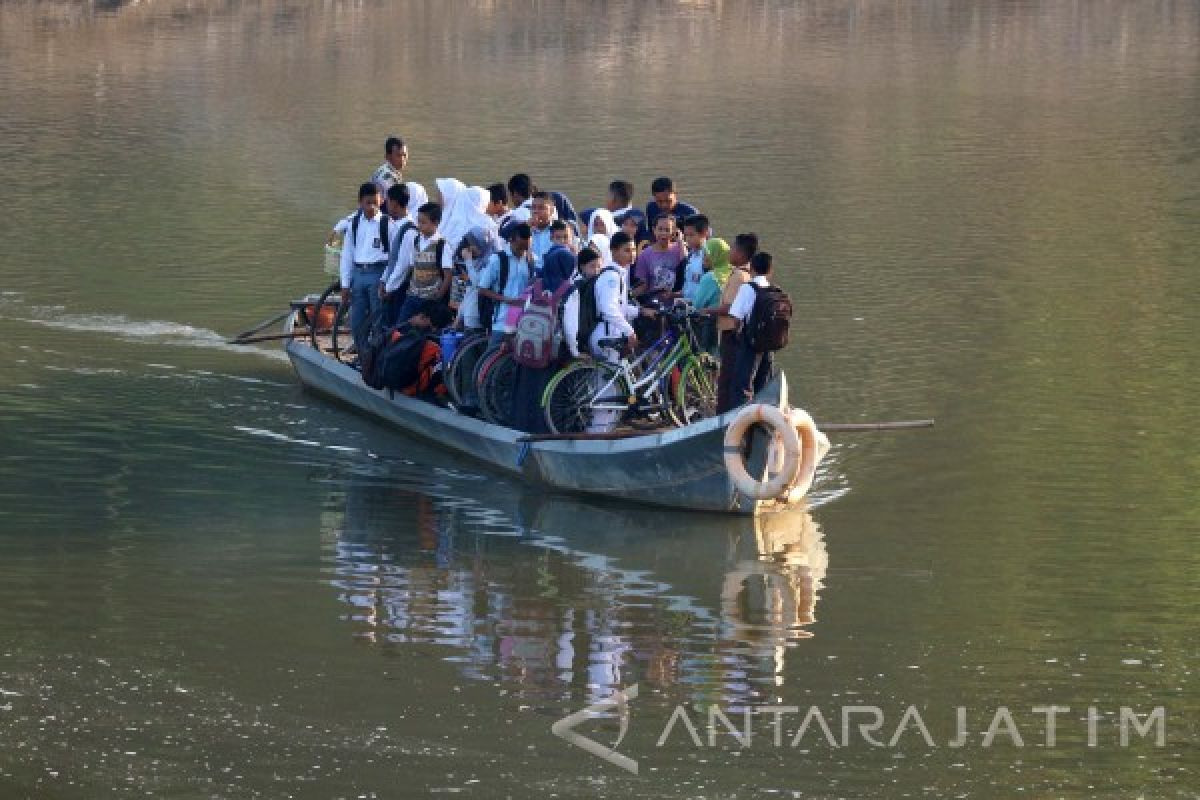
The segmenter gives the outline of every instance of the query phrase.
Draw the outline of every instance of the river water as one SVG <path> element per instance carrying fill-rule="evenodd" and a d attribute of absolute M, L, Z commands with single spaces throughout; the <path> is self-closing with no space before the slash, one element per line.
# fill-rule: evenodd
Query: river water
<path fill-rule="evenodd" d="M 0 11 L 0 797 L 399 797 L 446 793 L 472 797 L 1194 797 L 1200 793 L 1198 407 L 1200 388 L 1200 8 L 1193 2 L 559 2 L 5 2 Z M 591 503 L 529 491 L 301 391 L 279 350 L 229 348 L 222 339 L 322 284 L 320 245 L 395 131 L 410 141 L 412 180 L 499 181 L 520 170 L 590 206 L 614 176 L 634 180 L 644 204 L 652 177 L 668 173 L 724 234 L 758 231 L 798 309 L 792 349 L 782 359 L 798 401 L 824 422 L 937 417 L 933 431 L 839 437 L 809 511 L 757 523 Z M 640 763 L 635 776 L 552 735 L 555 719 L 637 684 L 622 753 Z M 714 703 L 740 726 L 745 708 L 793 706 L 779 747 L 760 712 L 749 748 L 725 733 L 708 746 L 705 710 Z M 880 707 L 882 748 L 841 734 L 845 706 Z M 1118 740 L 1121 707 L 1143 715 L 1164 708 L 1164 735 Z M 836 749 L 814 724 L 793 747 L 804 711 L 815 705 L 830 724 Z M 612 712 L 578 729 L 608 745 L 620 732 Z M 1006 731 L 983 743 L 1000 707 L 1010 708 L 1023 748 Z M 679 725 L 658 742 L 677 706 L 700 727 L 701 747 Z M 910 726 L 888 747 L 907 708 L 917 707 L 933 743 Z M 1042 705 L 1068 706 L 1048 746 Z M 967 716 L 967 744 L 952 748 L 959 706 Z"/>

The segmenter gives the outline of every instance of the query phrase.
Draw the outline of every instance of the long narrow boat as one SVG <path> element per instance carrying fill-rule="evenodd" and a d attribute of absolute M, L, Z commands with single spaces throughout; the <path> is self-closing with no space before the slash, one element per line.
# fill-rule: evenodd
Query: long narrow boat
<path fill-rule="evenodd" d="M 375 390 L 363 384 L 359 372 L 313 344 L 307 336 L 293 336 L 285 341 L 285 350 L 302 384 L 311 390 L 343 402 L 409 434 L 484 463 L 532 485 L 565 492 L 630 501 L 681 510 L 753 515 L 786 507 L 780 500 L 756 500 L 736 490 L 724 463 L 725 432 L 739 412 L 733 411 L 681 428 L 614 440 L 525 441 L 525 434 L 388 390 Z M 766 479 L 768 435 L 757 427 L 751 429 L 745 462 L 748 473 Z M 786 377 L 780 372 L 755 400 L 786 411 L 788 397 Z M 287 320 L 285 333 L 297 332 L 298 309 Z"/>

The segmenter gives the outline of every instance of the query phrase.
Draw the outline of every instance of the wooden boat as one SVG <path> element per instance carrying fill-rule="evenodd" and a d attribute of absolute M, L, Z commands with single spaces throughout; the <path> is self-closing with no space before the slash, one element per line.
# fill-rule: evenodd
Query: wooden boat
<path fill-rule="evenodd" d="M 742 494 L 734 486 L 724 464 L 724 436 L 737 410 L 681 428 L 610 440 L 525 441 L 525 434 L 388 390 L 375 390 L 364 384 L 357 370 L 345 364 L 298 332 L 299 307 L 285 322 L 285 350 L 302 384 L 314 392 L 336 399 L 409 434 L 493 467 L 529 484 L 570 493 L 623 500 L 680 510 L 752 515 L 787 507 L 777 500 L 757 500 Z M 766 477 L 768 437 L 760 428 L 751 431 L 746 466 L 751 475 Z M 788 397 L 786 377 L 781 372 L 755 400 L 786 410 Z"/>

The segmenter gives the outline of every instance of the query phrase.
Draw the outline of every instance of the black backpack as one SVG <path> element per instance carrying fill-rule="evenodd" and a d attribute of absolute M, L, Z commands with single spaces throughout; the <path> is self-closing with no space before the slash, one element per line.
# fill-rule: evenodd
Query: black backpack
<path fill-rule="evenodd" d="M 380 229 L 381 245 L 382 249 L 385 254 L 389 253 L 388 230 L 388 225 L 389 219 L 388 214 L 384 212 L 380 212 L 382 218 L 380 222 Z M 360 221 L 362 217 L 362 211 L 360 210 L 354 215 L 351 226 L 352 232 L 351 242 L 353 246 L 357 244 L 357 233 Z"/>
<path fill-rule="evenodd" d="M 399 391 L 407 388 L 418 382 L 420 375 L 420 358 L 428 337 L 422 332 L 411 330 L 400 336 L 385 347 L 380 365 L 379 376 L 382 388 L 387 388 Z"/>
<path fill-rule="evenodd" d="M 491 330 L 496 308 L 497 301 L 489 297 L 484 297 L 481 293 L 478 297 L 479 318 L 481 325 L 487 330 Z M 508 252 L 500 251 L 498 255 L 500 260 L 499 279 L 499 288 L 498 293 L 503 294 L 508 281 L 510 264 Z"/>
<path fill-rule="evenodd" d="M 761 287 L 756 284 L 751 283 L 756 295 L 753 308 L 748 318 L 745 331 L 750 348 L 756 352 L 763 353 L 778 351 L 787 346 L 793 308 L 791 299 L 784 291 L 774 286 Z"/>
<path fill-rule="evenodd" d="M 359 360 L 361 376 L 365 384 L 374 389 L 384 388 L 381 375 L 382 364 L 384 355 L 389 343 L 391 330 L 382 324 L 381 315 L 376 315 L 372 322 L 364 349 L 359 354 Z"/>

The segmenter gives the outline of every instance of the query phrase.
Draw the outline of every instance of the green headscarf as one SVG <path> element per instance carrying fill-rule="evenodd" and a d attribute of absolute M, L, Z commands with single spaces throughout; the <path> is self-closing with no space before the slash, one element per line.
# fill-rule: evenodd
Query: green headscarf
<path fill-rule="evenodd" d="M 729 259 L 730 248 L 725 240 L 718 238 L 711 238 L 706 243 L 704 248 L 708 259 L 711 264 L 711 270 L 719 284 L 723 289 L 733 269 Z"/>

